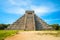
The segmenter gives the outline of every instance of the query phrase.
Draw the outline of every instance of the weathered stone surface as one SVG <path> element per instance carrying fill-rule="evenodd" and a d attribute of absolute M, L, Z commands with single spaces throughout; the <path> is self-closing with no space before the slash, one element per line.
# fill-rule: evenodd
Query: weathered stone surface
<path fill-rule="evenodd" d="M 27 14 L 25 14 L 15 22 L 9 26 L 8 27 L 7 29 L 14 30 L 44 30 L 51 29 L 51 27 L 46 24 L 48 23 L 46 23 L 40 18 L 34 14 L 34 11 L 26 11 L 25 13 Z"/>

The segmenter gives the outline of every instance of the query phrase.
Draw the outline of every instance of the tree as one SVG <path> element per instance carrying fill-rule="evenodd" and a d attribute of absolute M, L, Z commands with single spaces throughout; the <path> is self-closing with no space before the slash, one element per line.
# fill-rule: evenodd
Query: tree
<path fill-rule="evenodd" d="M 50 25 L 56 30 L 59 30 L 60 29 L 60 25 L 58 24 L 54 24 Z"/>
<path fill-rule="evenodd" d="M 8 27 L 10 24 L 0 24 L 0 30 L 2 30 Z"/>

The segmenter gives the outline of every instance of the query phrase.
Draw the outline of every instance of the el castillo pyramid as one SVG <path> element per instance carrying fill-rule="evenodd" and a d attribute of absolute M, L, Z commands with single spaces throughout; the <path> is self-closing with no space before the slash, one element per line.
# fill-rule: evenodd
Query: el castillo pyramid
<path fill-rule="evenodd" d="M 49 25 L 40 18 L 37 16 L 36 15 L 34 12 L 35 11 L 29 11 L 27 10 L 24 15 L 15 22 L 9 26 L 8 27 L 7 29 L 10 30 L 45 30 L 52 29 Z"/>

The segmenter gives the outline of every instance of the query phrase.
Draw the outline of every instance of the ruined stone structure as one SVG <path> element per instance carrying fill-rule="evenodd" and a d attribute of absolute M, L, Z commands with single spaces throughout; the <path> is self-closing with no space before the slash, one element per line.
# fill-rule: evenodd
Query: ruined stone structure
<path fill-rule="evenodd" d="M 44 22 L 44 21 L 34 14 L 34 11 L 26 11 L 24 15 L 15 22 L 9 26 L 8 27 L 7 29 L 16 30 L 44 30 L 51 29 L 51 27 L 47 25 L 48 24 Z"/>

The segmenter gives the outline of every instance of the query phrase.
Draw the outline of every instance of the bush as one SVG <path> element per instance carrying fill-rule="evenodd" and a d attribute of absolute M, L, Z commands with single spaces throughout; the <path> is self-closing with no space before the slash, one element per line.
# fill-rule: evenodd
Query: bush
<path fill-rule="evenodd" d="M 60 25 L 58 24 L 52 24 L 51 27 L 52 25 L 53 29 L 58 30 L 60 30 Z"/>
<path fill-rule="evenodd" d="M 10 24 L 0 24 L 0 30 L 2 30 L 8 27 Z"/>

